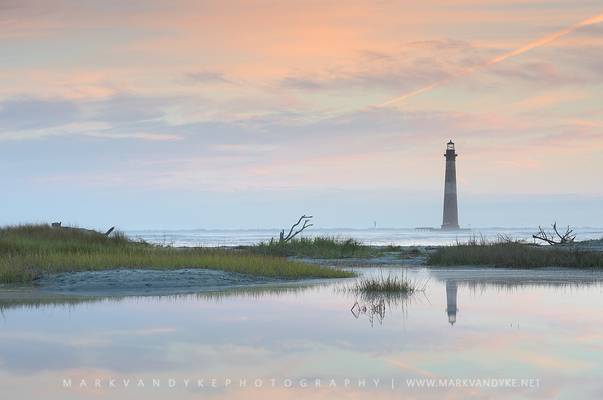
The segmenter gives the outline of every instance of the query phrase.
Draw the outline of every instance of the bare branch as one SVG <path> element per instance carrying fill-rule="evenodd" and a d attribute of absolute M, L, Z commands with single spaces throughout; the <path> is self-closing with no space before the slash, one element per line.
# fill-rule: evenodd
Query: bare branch
<path fill-rule="evenodd" d="M 576 235 L 574 234 L 572 229 L 568 226 L 565 233 L 561 234 L 558 229 L 556 222 L 552 225 L 554 235 L 546 233 L 539 225 L 539 232 L 531 236 L 535 239 L 547 242 L 548 244 L 553 245 L 565 244 L 574 242 Z M 559 239 L 554 239 L 556 234 Z"/>
<path fill-rule="evenodd" d="M 291 235 L 295 228 L 305 219 L 312 218 L 310 215 L 310 217 L 303 215 L 302 215 L 296 223 L 292 225 L 289 232 L 285 238 L 284 236 L 284 240 L 289 240 L 291 237 Z"/>
<path fill-rule="evenodd" d="M 292 225 L 289 231 L 286 236 L 284 230 L 281 231 L 279 237 L 279 242 L 283 243 L 289 241 L 309 227 L 314 225 L 308 222 L 314 217 L 312 216 L 307 216 L 303 214 L 296 223 Z M 300 225 L 301 223 L 302 225 L 300 228 L 296 230 Z"/>
<path fill-rule="evenodd" d="M 314 226 L 312 225 L 314 224 L 308 224 L 308 220 L 305 220 L 303 226 L 292 235 L 285 240 L 288 241 L 292 239 L 297 235 L 307 228 Z"/>
<path fill-rule="evenodd" d="M 563 240 L 563 237 L 559 232 L 556 225 L 556 221 L 552 226 L 554 231 L 556 234 L 560 239 L 561 240 Z"/>

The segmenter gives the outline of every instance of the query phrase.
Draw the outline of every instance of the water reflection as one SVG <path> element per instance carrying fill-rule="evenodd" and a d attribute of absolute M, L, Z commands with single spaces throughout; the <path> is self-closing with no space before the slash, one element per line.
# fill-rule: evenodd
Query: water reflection
<path fill-rule="evenodd" d="M 100 303 L 115 304 L 131 301 L 146 303 L 156 301 L 176 303 L 186 301 L 197 300 L 217 303 L 224 299 L 234 297 L 252 299 L 259 299 L 264 297 L 289 295 L 306 291 L 317 291 L 323 287 L 332 285 L 327 281 L 314 281 L 305 283 L 273 284 L 244 287 L 236 287 L 222 290 L 202 291 L 195 293 L 182 293 L 165 295 L 109 295 L 101 296 L 97 295 L 71 294 L 56 293 L 51 291 L 42 291 L 29 287 L 14 288 L 10 290 L 0 287 L 0 312 L 3 316 L 5 311 L 13 309 L 35 309 L 53 307 L 74 308 L 80 305 Z"/>
<path fill-rule="evenodd" d="M 457 321 L 458 306 L 457 301 L 459 287 L 468 289 L 473 292 L 484 292 L 489 289 L 512 291 L 522 288 L 540 288 L 544 287 L 557 288 L 577 288 L 595 286 L 603 286 L 603 272 L 596 270 L 580 270 L 548 268 L 544 269 L 530 269 L 490 268 L 449 268 L 445 269 L 434 269 L 428 270 L 431 276 L 444 283 L 446 296 L 446 312 L 449 324 L 453 326 Z"/>
<path fill-rule="evenodd" d="M 456 322 L 456 318 L 458 309 L 457 308 L 457 291 L 458 285 L 456 280 L 447 280 L 445 285 L 446 289 L 446 295 L 447 303 L 446 312 L 448 316 L 448 322 L 453 326 Z"/>
<path fill-rule="evenodd" d="M 524 269 L 468 267 L 466 268 L 438 268 L 428 269 L 431 277 L 443 282 L 456 282 L 457 287 L 462 286 L 473 288 L 504 288 L 511 289 L 523 287 L 574 287 L 597 286 L 603 284 L 603 270 L 593 270 L 558 268 Z M 453 295 L 457 289 L 451 286 L 450 290 Z"/>
<path fill-rule="evenodd" d="M 362 315 L 366 315 L 372 327 L 374 322 L 374 318 L 376 317 L 379 324 L 381 325 L 385 317 L 386 307 L 384 298 L 379 300 L 374 300 L 368 303 L 363 303 L 362 305 L 356 301 L 350 310 L 354 317 L 357 319 Z"/>
<path fill-rule="evenodd" d="M 355 319 L 362 319 L 362 317 L 366 317 L 369 322 L 371 327 L 373 327 L 375 322 L 382 326 L 388 312 L 389 313 L 400 312 L 405 318 L 407 306 L 412 297 L 405 294 L 373 294 L 371 295 L 356 295 L 354 303 L 350 309 L 351 312 Z"/>
<path fill-rule="evenodd" d="M 408 270 L 409 278 L 420 280 L 432 276 L 424 294 L 408 298 L 364 297 L 336 290 L 351 282 L 343 280 L 307 285 L 271 286 L 186 295 L 155 297 L 69 298 L 26 298 L 0 301 L 7 318 L 0 320 L 0 391 L 4 398 L 90 399 L 95 398 L 189 398 L 210 397 L 216 399 L 257 398 L 393 398 L 407 397 L 425 399 L 454 398 L 600 398 L 603 391 L 603 355 L 602 273 L 594 274 L 588 271 L 553 272 L 497 271 L 482 269 L 432 270 L 416 268 Z M 407 388 L 406 379 L 423 378 L 539 378 L 541 383 L 538 388 Z M 64 377 L 89 381 L 99 378 L 162 380 L 161 388 L 81 388 L 61 389 Z M 307 379 L 338 380 L 338 388 L 287 388 L 282 385 L 257 388 L 252 385 L 256 377 L 264 382 Z M 235 382 L 247 377 L 248 387 L 231 386 L 214 389 L 178 386 L 170 389 L 165 383 L 171 377 L 178 381 L 215 378 Z M 380 379 L 386 385 L 375 388 L 342 387 L 343 380 Z M 379 274 L 380 270 L 367 270 L 365 274 Z M 390 387 L 391 378 L 396 382 L 395 390 Z M 526 282 L 514 278 L 518 273 Z"/>

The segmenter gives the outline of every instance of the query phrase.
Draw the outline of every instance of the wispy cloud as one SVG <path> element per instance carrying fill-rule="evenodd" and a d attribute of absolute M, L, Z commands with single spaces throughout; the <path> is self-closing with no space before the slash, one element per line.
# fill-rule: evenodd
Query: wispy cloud
<path fill-rule="evenodd" d="M 168 141 L 181 140 L 184 138 L 182 136 L 173 134 L 168 134 L 145 132 L 140 132 L 118 133 L 110 132 L 95 131 L 83 133 L 86 136 L 99 138 L 106 139 L 135 139 L 153 141 Z"/>
<path fill-rule="evenodd" d="M 203 83 L 228 83 L 230 84 L 234 82 L 226 78 L 224 74 L 220 72 L 212 71 L 198 71 L 196 72 L 190 72 L 185 74 L 185 77 L 188 82 Z"/>
<path fill-rule="evenodd" d="M 465 70 L 460 74 L 451 78 L 437 80 L 425 86 L 403 95 L 399 96 L 378 104 L 378 107 L 386 107 L 405 100 L 420 94 L 431 90 L 448 82 L 452 79 L 471 74 L 479 69 L 488 67 L 502 62 L 510 58 L 518 56 L 536 48 L 544 46 L 583 27 L 598 24 L 603 22 L 603 13 L 602 14 L 586 19 L 561 30 L 545 36 L 512 50 L 499 55 L 483 63 L 475 68 L 470 68 Z"/>
<path fill-rule="evenodd" d="M 61 99 L 13 98 L 0 102 L 0 132 L 41 128 L 52 128 L 64 124 L 74 122 L 81 118 L 81 113 L 79 107 L 73 102 Z"/>
<path fill-rule="evenodd" d="M 386 51 L 376 52 L 368 50 L 359 51 L 345 63 L 321 71 L 287 76 L 280 81 L 280 85 L 285 88 L 308 90 L 323 90 L 348 92 L 352 90 L 370 88 L 375 91 L 385 90 L 390 91 L 396 88 L 410 88 L 417 85 L 433 81 L 446 79 L 475 64 L 487 56 L 487 49 L 480 49 L 466 42 L 447 39 L 441 40 L 415 41 L 401 44 L 397 48 Z"/>
<path fill-rule="evenodd" d="M 0 103 L 0 140 L 30 140 L 53 137 L 90 137 L 108 139 L 127 139 L 153 141 L 171 141 L 183 139 L 181 135 L 170 133 L 162 133 L 154 132 L 152 128 L 170 129 L 165 123 L 157 123 L 163 117 L 156 98 L 135 98 L 124 96 L 118 96 L 100 101 L 84 102 L 78 102 L 66 99 L 38 99 L 34 98 L 12 99 Z"/>

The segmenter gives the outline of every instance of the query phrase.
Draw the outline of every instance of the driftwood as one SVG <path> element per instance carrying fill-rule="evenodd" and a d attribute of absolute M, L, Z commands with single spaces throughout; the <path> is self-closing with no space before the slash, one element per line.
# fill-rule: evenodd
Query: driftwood
<path fill-rule="evenodd" d="M 539 226 L 539 233 L 532 235 L 533 238 L 539 240 L 543 241 L 551 245 L 556 245 L 572 243 L 574 242 L 576 236 L 573 230 L 568 226 L 565 232 L 562 234 L 558 231 L 556 222 L 552 225 L 554 234 L 550 234 L 545 231 Z"/>
<path fill-rule="evenodd" d="M 292 225 L 287 235 L 286 236 L 284 230 L 281 231 L 279 237 L 279 243 L 285 243 L 289 241 L 306 229 L 314 225 L 310 221 L 314 216 L 310 216 L 302 215 L 296 223 Z"/>
<path fill-rule="evenodd" d="M 99 232 L 95 230 L 88 229 L 76 227 L 62 226 L 62 222 L 53 222 L 50 227 L 56 228 L 60 228 L 63 230 L 75 230 L 83 233 L 92 234 L 102 234 L 102 232 Z M 115 230 L 115 226 L 113 226 L 103 234 L 106 236 L 109 236 Z"/>

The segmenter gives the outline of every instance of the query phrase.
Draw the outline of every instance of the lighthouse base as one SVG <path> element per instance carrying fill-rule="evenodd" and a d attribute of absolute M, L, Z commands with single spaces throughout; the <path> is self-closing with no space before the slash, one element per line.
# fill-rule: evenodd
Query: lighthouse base
<path fill-rule="evenodd" d="M 441 227 L 441 231 L 442 230 L 450 231 L 461 230 L 460 226 L 458 225 L 442 225 Z"/>
<path fill-rule="evenodd" d="M 465 228 L 455 227 L 457 228 L 447 227 L 436 228 L 434 227 L 416 227 L 415 230 L 421 232 L 470 232 L 474 231 L 470 228 Z"/>

